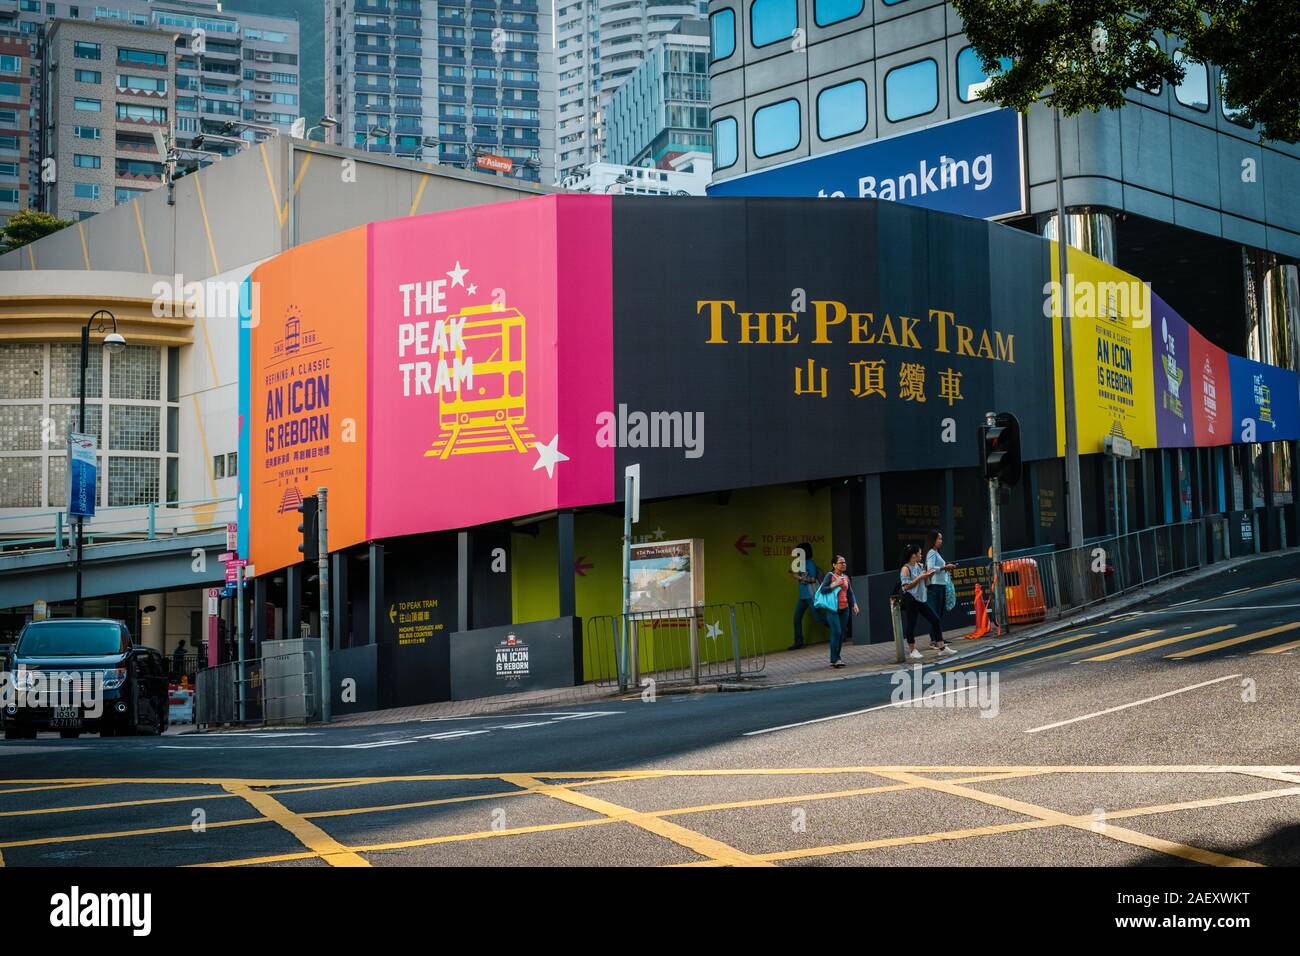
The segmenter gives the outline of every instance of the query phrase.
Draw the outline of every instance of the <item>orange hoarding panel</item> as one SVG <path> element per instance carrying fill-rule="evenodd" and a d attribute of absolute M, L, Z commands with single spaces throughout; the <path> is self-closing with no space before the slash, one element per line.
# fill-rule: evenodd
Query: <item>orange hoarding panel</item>
<path fill-rule="evenodd" d="M 367 376 L 368 371 L 367 230 L 362 227 L 290 250 L 255 270 L 252 277 L 258 291 L 251 333 L 249 510 L 252 527 L 250 563 L 262 574 L 301 561 L 298 503 L 324 486 L 328 491 L 328 542 L 331 552 L 365 540 Z"/>

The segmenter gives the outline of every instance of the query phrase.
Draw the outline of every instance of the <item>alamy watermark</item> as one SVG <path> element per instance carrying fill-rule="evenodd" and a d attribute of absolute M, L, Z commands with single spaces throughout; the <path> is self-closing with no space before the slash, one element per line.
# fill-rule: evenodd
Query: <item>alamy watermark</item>
<path fill-rule="evenodd" d="M 890 679 L 894 687 L 890 701 L 897 706 L 936 708 L 977 708 L 983 718 L 997 717 L 1000 711 L 999 692 L 999 676 L 997 672 L 972 671 L 959 671 L 941 672 L 934 669 L 925 675 L 920 664 L 893 672 Z"/>

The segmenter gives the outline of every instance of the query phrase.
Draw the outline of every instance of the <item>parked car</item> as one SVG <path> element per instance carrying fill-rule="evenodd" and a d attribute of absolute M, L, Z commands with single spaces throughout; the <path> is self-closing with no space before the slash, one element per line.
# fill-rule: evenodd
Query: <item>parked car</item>
<path fill-rule="evenodd" d="M 4 739 L 33 738 L 39 730 L 57 730 L 63 738 L 75 738 L 85 732 L 97 732 L 102 736 L 164 733 L 168 725 L 167 666 L 160 652 L 150 648 L 133 644 L 128 630 L 122 622 L 105 619 L 58 619 L 28 623 L 22 630 L 10 654 L 9 667 L 19 699 L 6 702 L 4 709 Z M 92 708 L 83 700 L 76 706 L 57 706 L 58 701 L 38 697 L 31 707 L 23 698 L 42 686 L 72 685 L 76 673 L 82 682 L 96 681 L 103 708 Z"/>

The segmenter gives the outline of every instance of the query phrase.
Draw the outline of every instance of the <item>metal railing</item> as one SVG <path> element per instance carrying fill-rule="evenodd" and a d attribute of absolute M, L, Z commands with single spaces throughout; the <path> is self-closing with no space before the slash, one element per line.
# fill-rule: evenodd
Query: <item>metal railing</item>
<path fill-rule="evenodd" d="M 640 687 L 644 678 L 653 679 L 657 683 L 688 682 L 699 685 L 705 679 L 734 679 L 761 672 L 765 666 L 761 612 L 757 602 L 741 602 L 590 617 L 584 620 L 584 676 L 588 682 L 603 686 Z"/>
<path fill-rule="evenodd" d="M 1014 625 L 1040 621 L 1092 605 L 1177 574 L 1203 566 L 1208 561 L 1206 520 L 1197 520 L 1145 529 L 1125 535 L 1097 539 L 1081 547 L 1043 554 L 1002 559 L 1001 566 L 1006 622 Z"/>
<path fill-rule="evenodd" d="M 86 543 L 139 539 L 154 540 L 158 538 L 218 530 L 237 519 L 237 497 L 152 502 L 144 505 L 98 507 L 95 515 L 86 521 L 84 531 Z M 75 535 L 75 520 L 64 511 L 32 512 L 0 517 L 0 550 L 37 550 L 60 549 L 71 546 Z"/>
<path fill-rule="evenodd" d="M 196 675 L 195 722 L 200 728 L 213 725 L 305 723 L 315 714 L 316 683 L 314 675 L 315 653 L 307 651 L 300 654 L 286 654 L 218 665 L 199 670 Z"/>

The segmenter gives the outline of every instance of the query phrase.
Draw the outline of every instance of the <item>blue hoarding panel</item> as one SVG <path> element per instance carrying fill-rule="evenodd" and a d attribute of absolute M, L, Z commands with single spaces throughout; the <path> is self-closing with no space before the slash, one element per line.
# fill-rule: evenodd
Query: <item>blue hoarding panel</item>
<path fill-rule="evenodd" d="M 1235 443 L 1268 442 L 1300 438 L 1300 386 L 1295 372 L 1229 354 L 1228 358 Z"/>
<path fill-rule="evenodd" d="M 711 185 L 707 191 L 710 196 L 843 197 L 884 199 L 979 218 L 995 218 L 1021 213 L 1025 209 L 1020 116 L 1013 110 L 999 109 L 944 123 L 910 133 L 795 162 Z"/>

